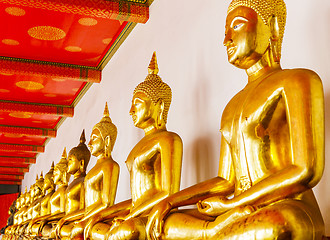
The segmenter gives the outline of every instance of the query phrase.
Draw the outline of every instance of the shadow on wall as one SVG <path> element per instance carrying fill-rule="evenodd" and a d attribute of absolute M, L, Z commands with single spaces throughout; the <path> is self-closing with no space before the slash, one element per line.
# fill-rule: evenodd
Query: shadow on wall
<path fill-rule="evenodd" d="M 204 181 L 213 177 L 214 167 L 214 163 L 215 159 L 213 146 L 212 142 L 212 138 L 209 136 L 201 136 L 194 140 L 192 144 L 186 148 L 190 151 L 189 155 L 192 157 L 189 160 L 192 165 L 196 171 L 196 182 L 198 183 Z"/>

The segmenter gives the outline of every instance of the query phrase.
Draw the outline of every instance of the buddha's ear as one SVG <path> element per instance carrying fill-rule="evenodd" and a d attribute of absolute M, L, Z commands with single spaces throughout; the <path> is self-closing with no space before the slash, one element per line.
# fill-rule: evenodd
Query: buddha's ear
<path fill-rule="evenodd" d="M 160 100 L 157 102 L 158 106 L 158 110 L 159 112 L 157 116 L 157 125 L 160 126 L 163 124 L 164 110 L 164 101 Z"/>
<path fill-rule="evenodd" d="M 271 53 L 271 57 L 275 64 L 280 62 L 280 55 L 278 47 L 278 43 L 280 36 L 280 31 L 278 22 L 278 18 L 274 15 L 270 17 L 269 22 L 270 33 L 271 35 L 269 40 L 270 44 Z"/>
<path fill-rule="evenodd" d="M 272 15 L 269 19 L 269 24 L 271 35 L 271 40 L 274 41 L 278 41 L 280 36 L 280 31 L 278 22 L 278 18 L 276 16 Z"/>
<path fill-rule="evenodd" d="M 106 136 L 106 138 L 104 139 L 105 155 L 105 156 L 109 157 L 111 154 L 111 140 L 110 136 Z"/>
<path fill-rule="evenodd" d="M 81 172 L 84 172 L 85 171 L 84 167 L 85 161 L 84 159 L 81 159 L 79 163 L 80 164 L 80 168 Z"/>

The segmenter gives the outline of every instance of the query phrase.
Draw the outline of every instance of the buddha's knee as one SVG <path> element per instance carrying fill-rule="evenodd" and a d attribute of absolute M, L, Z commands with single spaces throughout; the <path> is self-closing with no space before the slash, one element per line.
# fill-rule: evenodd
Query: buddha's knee
<path fill-rule="evenodd" d="M 135 240 L 144 240 L 146 239 L 146 235 L 145 228 L 146 219 L 142 218 L 135 218 L 125 221 L 117 227 L 113 228 L 109 233 L 108 236 L 108 240 L 130 240 L 128 239 Z"/>
<path fill-rule="evenodd" d="M 109 231 L 111 225 L 104 223 L 100 223 L 102 222 L 95 224 L 92 228 L 89 238 L 91 239 L 89 240 L 106 240 L 107 238 L 107 234 Z"/>
<path fill-rule="evenodd" d="M 60 230 L 60 236 L 62 240 L 69 238 L 70 238 L 70 235 L 73 228 L 73 225 L 71 224 L 67 224 L 69 225 L 63 225 L 61 229 Z"/>
<path fill-rule="evenodd" d="M 225 227 L 215 235 L 214 239 L 226 239 L 224 240 L 237 239 L 247 240 L 251 239 L 270 240 L 276 239 L 281 240 L 291 239 L 298 240 L 315 240 L 322 239 L 323 231 L 315 228 L 315 222 L 317 219 L 314 220 L 307 208 L 303 203 L 293 200 L 285 200 L 263 208 L 262 208 L 247 216 L 241 218 Z"/>
<path fill-rule="evenodd" d="M 84 227 L 85 227 L 84 223 L 79 223 L 75 225 L 72 229 L 70 235 L 70 239 L 77 240 L 83 240 L 84 238 Z"/>

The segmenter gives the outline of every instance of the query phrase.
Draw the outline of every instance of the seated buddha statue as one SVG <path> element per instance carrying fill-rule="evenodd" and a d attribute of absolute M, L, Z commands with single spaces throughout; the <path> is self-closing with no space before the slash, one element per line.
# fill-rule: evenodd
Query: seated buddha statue
<path fill-rule="evenodd" d="M 145 135 L 133 148 L 127 158 L 126 163 L 130 176 L 130 186 L 132 199 L 115 205 L 111 208 L 106 209 L 98 215 L 91 219 L 88 227 L 85 231 L 85 238 L 89 237 L 93 239 L 145 239 L 145 226 L 150 209 L 161 200 L 174 193 L 179 191 L 181 172 L 183 144 L 181 138 L 175 133 L 166 130 L 167 117 L 171 101 L 172 92 L 169 86 L 161 80 L 158 74 L 158 68 L 156 54 L 154 53 L 148 69 L 149 73 L 145 80 L 136 87 L 134 91 L 130 113 L 133 119 L 134 125 L 144 131 Z M 95 224 L 96 221 L 105 221 L 113 218 L 117 216 L 107 227 L 104 222 Z M 121 207 L 123 212 L 118 211 Z M 110 225 L 112 225 L 109 232 Z"/>
<path fill-rule="evenodd" d="M 228 61 L 235 66 L 246 71 L 248 84 L 229 101 L 222 115 L 220 156 L 218 176 L 214 178 L 187 188 L 165 199 L 153 208 L 148 220 L 147 229 L 150 239 L 258 239 L 289 239 L 302 240 L 321 239 L 324 232 L 324 223 L 317 203 L 311 189 L 320 181 L 324 167 L 324 104 L 322 84 L 318 75 L 312 71 L 304 69 L 282 69 L 280 65 L 281 47 L 286 19 L 286 7 L 283 0 L 233 0 L 229 6 L 226 20 L 224 45 L 227 49 Z M 174 208 L 197 203 L 197 211 L 193 213 L 177 212 L 169 212 Z"/>
<path fill-rule="evenodd" d="M 50 210 L 50 199 L 53 194 L 55 191 L 55 185 L 53 180 L 54 162 L 52 162 L 51 168 L 45 176 L 44 178 L 42 190 L 43 190 L 43 196 L 40 200 L 40 210 L 39 215 L 35 217 L 30 221 L 29 225 L 26 230 L 29 235 L 33 237 L 34 237 L 38 236 L 38 232 L 40 225 L 40 223 L 36 223 L 38 217 L 42 217 L 51 213 Z"/>
<path fill-rule="evenodd" d="M 71 149 L 68 155 L 68 173 L 74 177 L 72 182 L 68 186 L 66 190 L 65 216 L 59 220 L 57 224 L 55 229 L 55 233 L 60 231 L 60 237 L 69 237 L 72 227 L 65 225 L 64 227 L 61 222 L 64 222 L 72 216 L 84 208 L 85 195 L 84 186 L 84 181 L 86 174 L 86 169 L 88 165 L 90 158 L 90 152 L 87 147 L 85 143 L 85 132 L 83 131 L 80 138 L 80 142 L 78 146 Z"/>
<path fill-rule="evenodd" d="M 22 230 L 22 235 L 25 235 L 27 238 L 29 235 L 29 229 L 28 227 L 30 222 L 34 219 L 40 216 L 41 205 L 41 201 L 44 193 L 43 190 L 44 180 L 42 172 L 41 174 L 39 180 L 37 175 L 36 182 L 36 183 L 31 186 L 31 203 L 28 212 L 28 216 L 23 229 Z"/>
<path fill-rule="evenodd" d="M 46 238 L 55 238 L 54 234 L 52 230 L 56 224 L 58 220 L 65 215 L 66 188 L 68 184 L 69 176 L 67 172 L 68 165 L 67 158 L 66 149 L 64 149 L 62 156 L 59 162 L 55 165 L 53 173 L 53 178 L 54 184 L 58 186 L 57 190 L 53 193 L 49 199 L 49 206 L 50 210 L 49 214 L 44 215 L 36 218 L 33 224 L 39 224 L 38 229 L 38 235 L 42 234 L 41 235 Z"/>
<path fill-rule="evenodd" d="M 57 237 L 76 239 L 83 239 L 83 231 L 86 223 L 91 217 L 114 204 L 119 174 L 119 166 L 113 159 L 111 155 L 117 136 L 117 128 L 112 122 L 109 116 L 108 107 L 106 103 L 103 119 L 93 127 L 89 143 L 89 147 L 93 156 L 97 157 L 97 161 L 94 167 L 86 174 L 84 181 L 84 203 L 79 210 L 75 211 L 61 219 L 58 224 L 56 232 Z"/>
<path fill-rule="evenodd" d="M 20 216 L 20 222 L 15 231 L 15 239 L 18 239 L 24 232 L 26 225 L 28 222 L 30 214 L 28 213 L 32 213 L 32 211 L 31 207 L 34 196 L 34 184 L 30 186 L 29 191 L 28 190 L 25 194 L 25 199 Z"/>

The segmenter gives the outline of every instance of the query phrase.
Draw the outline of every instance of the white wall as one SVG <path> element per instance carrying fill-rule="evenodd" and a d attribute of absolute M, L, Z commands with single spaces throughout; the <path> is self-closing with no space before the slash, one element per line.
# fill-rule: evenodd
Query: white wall
<path fill-rule="evenodd" d="M 103 81 L 99 84 L 94 84 L 76 107 L 74 118 L 67 119 L 58 131 L 58 136 L 47 144 L 45 153 L 39 155 L 36 165 L 32 165 L 23 182 L 22 189 L 34 183 L 36 174 L 48 171 L 52 161 L 58 162 L 64 147 L 70 149 L 78 144 L 81 131 L 85 128 L 88 140 L 92 128 L 102 117 L 105 101 L 108 101 L 112 120 L 118 126 L 118 138 L 113 151 L 113 157 L 121 165 L 121 170 L 117 198 L 117 202 L 129 198 L 129 176 L 124 162 L 131 149 L 143 135 L 143 131 L 135 128 L 129 115 L 132 93 L 136 85 L 145 79 L 149 62 L 153 51 L 157 51 L 160 75 L 172 88 L 173 99 L 169 114 L 168 129 L 177 132 L 184 141 L 184 157 L 181 189 L 217 175 L 220 140 L 219 126 L 221 114 L 226 104 L 236 92 L 243 88 L 247 81 L 244 71 L 237 69 L 228 63 L 225 49 L 222 44 L 224 33 L 224 24 L 229 1 L 210 0 L 206 1 L 194 0 L 155 0 L 150 9 L 150 19 L 147 24 L 136 27 L 103 71 Z M 326 111 L 326 167 L 323 179 L 315 189 L 316 195 L 327 226 L 327 234 L 330 235 L 330 186 L 330 150 L 329 146 L 330 124 L 330 27 L 330 0 L 287 0 L 288 17 L 283 49 L 282 68 L 295 68 L 300 67 L 312 69 L 320 75 L 324 83 Z M 88 169 L 94 165 L 96 160 L 92 158 Z"/>

